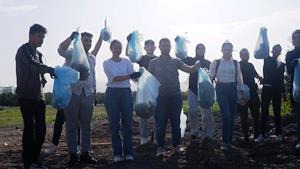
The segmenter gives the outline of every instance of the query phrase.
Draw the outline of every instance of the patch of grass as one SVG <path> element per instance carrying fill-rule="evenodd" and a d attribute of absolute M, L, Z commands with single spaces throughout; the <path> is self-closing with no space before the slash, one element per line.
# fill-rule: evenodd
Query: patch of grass
<path fill-rule="evenodd" d="M 0 110 L 0 127 L 9 126 L 22 126 L 23 124 L 23 119 L 19 107 L 2 107 Z M 46 108 L 46 123 L 47 125 L 51 124 L 55 122 L 56 112 L 57 110 L 51 106 L 48 105 Z M 94 109 L 93 115 L 93 119 L 103 118 L 107 117 L 107 114 L 105 110 L 104 105 L 97 105 Z"/>

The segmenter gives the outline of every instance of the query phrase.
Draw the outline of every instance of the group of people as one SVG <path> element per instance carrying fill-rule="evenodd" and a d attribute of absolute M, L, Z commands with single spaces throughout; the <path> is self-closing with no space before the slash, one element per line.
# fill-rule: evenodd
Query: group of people
<path fill-rule="evenodd" d="M 146 40 L 144 47 L 146 54 L 137 63 L 151 73 L 161 83 L 155 113 L 151 119 L 140 118 L 140 143 L 144 144 L 149 141 L 148 124 L 150 119 L 154 122 L 151 133 L 153 143 L 157 145 L 156 156 L 165 156 L 165 141 L 166 127 L 169 120 L 172 128 L 172 142 L 175 153 L 180 151 L 180 115 L 183 103 L 180 88 L 178 69 L 190 74 L 188 95 L 191 138 L 193 140 L 199 137 L 198 114 L 198 68 L 206 69 L 211 80 L 215 82 L 216 97 L 222 117 L 222 150 L 231 149 L 235 115 L 240 112 L 244 140 L 249 141 L 248 107 L 252 115 L 255 141 L 261 143 L 266 136 L 267 125 L 270 101 L 272 100 L 277 140 L 282 141 L 282 135 L 280 109 L 282 97 L 286 98 L 284 83 L 284 77 L 285 67 L 287 67 L 287 73 L 292 76 L 290 89 L 292 92 L 294 68 L 300 55 L 300 30 L 296 30 L 292 35 L 294 49 L 286 54 L 286 64 L 279 61 L 278 57 L 281 53 L 281 45 L 275 45 L 272 49 L 272 56 L 264 59 L 263 78 L 258 74 L 252 64 L 248 62 L 249 58 L 249 51 L 245 48 L 240 50 L 241 61 L 234 60 L 232 56 L 233 44 L 227 41 L 221 47 L 222 56 L 218 59 L 211 62 L 205 59 L 205 45 L 201 43 L 196 46 L 196 56 L 182 59 L 170 56 L 171 42 L 168 38 L 162 38 L 159 42 L 160 57 L 153 54 L 156 48 L 154 40 Z M 41 162 L 39 157 L 46 133 L 45 112 L 45 98 L 42 90 L 46 83 L 44 75 L 48 72 L 53 79 L 56 75 L 53 68 L 44 64 L 42 60 L 43 55 L 36 49 L 42 45 L 47 30 L 41 25 L 35 24 L 30 27 L 29 34 L 29 41 L 19 48 L 16 56 L 17 94 L 24 123 L 24 128 L 22 142 L 23 150 L 22 155 L 24 168 L 46 168 Z M 70 159 L 67 167 L 75 167 L 77 162 L 97 164 L 97 160 L 91 156 L 91 123 L 96 91 L 95 69 L 96 57 L 102 43 L 102 36 L 100 35 L 93 50 L 90 52 L 93 34 L 84 31 L 81 35 L 81 39 L 90 67 L 90 74 L 88 80 L 80 80 L 71 86 L 72 94 L 70 102 L 64 110 L 58 110 L 56 118 L 52 142 L 47 152 L 51 153 L 55 152 L 58 145 L 63 123 L 66 122 L 66 137 Z M 111 57 L 103 62 L 104 71 L 107 77 L 107 88 L 105 94 L 105 107 L 108 114 L 113 152 L 113 161 L 118 162 L 124 160 L 133 161 L 134 157 L 132 138 L 132 127 L 134 107 L 134 103 L 130 84 L 130 80 L 137 81 L 142 72 L 135 71 L 132 62 L 125 57 L 121 57 L 122 49 L 122 43 L 116 39 L 110 43 Z M 215 129 L 212 113 L 212 108 L 202 107 L 201 112 L 202 133 L 201 137 L 204 142 L 210 141 L 213 137 Z M 58 46 L 58 54 L 65 58 L 64 66 L 70 66 L 72 58 L 72 47 L 69 46 L 78 32 L 74 32 Z M 295 147 L 300 150 L 300 103 L 294 101 L 291 96 L 293 108 L 297 115 L 299 143 Z M 243 104 L 238 104 L 238 93 L 244 99 L 244 83 L 250 88 L 250 100 Z M 256 77 L 263 85 L 261 102 L 257 91 Z M 80 143 L 80 155 L 78 160 L 78 145 Z M 131 37 L 127 36 L 128 42 Z"/>

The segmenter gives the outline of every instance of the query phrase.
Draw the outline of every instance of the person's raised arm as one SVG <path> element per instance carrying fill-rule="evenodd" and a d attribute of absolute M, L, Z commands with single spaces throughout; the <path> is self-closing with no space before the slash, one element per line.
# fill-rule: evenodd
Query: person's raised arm
<path fill-rule="evenodd" d="M 179 66 L 180 70 L 181 70 L 187 73 L 193 73 L 197 71 L 200 67 L 200 62 L 196 62 L 195 64 L 191 66 L 187 65 L 181 61 L 180 60 L 181 64 L 180 62 L 180 68 Z"/>
<path fill-rule="evenodd" d="M 66 39 L 61 43 L 60 44 L 58 50 L 58 52 L 61 56 L 66 57 L 67 57 L 68 53 L 67 55 L 67 51 L 72 41 L 75 37 L 75 35 L 79 35 L 78 32 L 72 32 L 72 34 Z"/>
<path fill-rule="evenodd" d="M 91 53 L 96 57 L 102 44 L 103 39 L 102 36 L 101 32 L 98 40 L 99 41 L 97 41 L 95 46 L 92 52 Z"/>

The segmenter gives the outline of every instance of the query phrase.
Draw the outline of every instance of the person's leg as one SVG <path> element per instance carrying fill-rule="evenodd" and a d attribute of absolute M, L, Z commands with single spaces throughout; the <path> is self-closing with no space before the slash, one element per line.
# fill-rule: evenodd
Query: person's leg
<path fill-rule="evenodd" d="M 227 96 L 227 92 L 228 88 L 226 85 L 222 84 L 217 84 L 216 86 L 216 90 L 217 100 L 220 107 L 220 109 L 222 116 L 222 142 L 225 144 L 230 144 L 229 136 L 230 132 L 230 123 L 231 117 L 229 103 Z"/>
<path fill-rule="evenodd" d="M 235 83 L 231 83 L 229 86 L 227 96 L 227 98 L 229 102 L 230 115 L 229 132 L 229 143 L 232 144 L 232 140 L 234 128 L 234 124 L 237 111 L 237 85 Z"/>
<path fill-rule="evenodd" d="M 158 96 L 157 101 L 156 117 L 157 121 L 157 135 L 158 147 L 160 148 L 164 148 L 165 134 L 166 126 L 168 121 L 167 110 L 168 110 L 167 108 L 168 98 L 163 96 Z"/>
<path fill-rule="evenodd" d="M 266 131 L 268 118 L 269 116 L 269 109 L 270 101 L 272 94 L 271 90 L 270 92 L 270 87 L 266 87 L 264 86 L 262 90 L 261 101 L 261 107 L 262 111 L 261 118 L 261 129 L 260 133 L 264 136 L 264 135 Z"/>
<path fill-rule="evenodd" d="M 116 156 L 122 156 L 122 147 L 120 135 L 120 106 L 119 101 L 120 103 L 120 97 L 118 97 L 119 93 L 119 89 L 108 88 L 106 89 L 105 98 L 105 107 L 109 117 L 109 121 L 111 133 L 111 138 L 113 150 L 113 155 Z"/>
<path fill-rule="evenodd" d="M 35 112 L 35 117 L 34 115 L 35 121 L 35 127 L 34 125 L 35 131 L 35 136 L 34 153 L 34 162 L 38 162 L 41 149 L 44 142 L 46 130 L 45 114 L 46 108 L 46 104 L 44 100 L 41 100 L 37 102 L 37 104 Z"/>
<path fill-rule="evenodd" d="M 203 132 L 203 138 L 208 138 L 212 139 L 213 138 L 214 130 L 215 132 L 214 120 L 212 114 L 212 108 L 202 108 L 201 113 L 201 119 L 203 120 L 201 120 Z"/>
<path fill-rule="evenodd" d="M 260 101 L 259 97 L 257 93 L 257 91 L 253 91 L 252 93 L 251 91 L 251 97 L 249 103 L 250 110 L 253 121 L 254 137 L 255 138 L 257 138 L 259 134 L 259 125 L 260 109 Z"/>
<path fill-rule="evenodd" d="M 54 127 L 53 135 L 52 139 L 52 143 L 57 146 L 58 146 L 60 137 L 62 132 L 63 125 L 65 121 L 65 117 L 64 112 L 63 110 L 57 110 L 55 122 Z"/>
<path fill-rule="evenodd" d="M 132 93 L 130 89 L 130 88 L 126 89 L 122 89 L 121 98 L 121 113 L 123 137 L 123 149 L 125 156 L 128 155 L 133 155 L 132 133 L 132 129 L 133 117 L 132 119 L 133 111 L 133 102 Z"/>
<path fill-rule="evenodd" d="M 87 96 L 86 97 L 84 93 L 81 96 L 80 105 L 81 105 L 79 113 L 80 128 L 81 144 L 81 154 L 83 154 L 88 153 L 91 147 L 91 127 L 91 123 L 93 112 L 94 103 L 95 99 L 95 95 L 94 94 Z"/>
<path fill-rule="evenodd" d="M 32 151 L 34 147 L 34 118 L 33 114 L 34 110 L 34 101 L 26 99 L 19 99 L 20 108 L 23 119 L 24 128 L 23 132 L 22 141 L 22 145 L 23 149 L 22 156 L 24 167 L 25 168 L 29 168 L 33 161 L 33 151 Z"/>
<path fill-rule="evenodd" d="M 276 132 L 276 134 L 277 136 L 282 134 L 281 117 L 281 92 L 275 89 L 274 91 L 273 89 L 273 95 L 272 102 L 274 117 Z"/>
<path fill-rule="evenodd" d="M 248 123 L 248 105 L 238 105 L 238 112 L 240 115 L 241 122 L 241 126 L 244 137 L 244 139 L 248 139 L 249 138 L 249 134 L 248 132 L 249 128 Z"/>
<path fill-rule="evenodd" d="M 65 113 L 66 131 L 66 135 L 68 148 L 68 152 L 71 154 L 76 154 L 77 152 L 77 130 L 79 123 L 79 119 L 80 101 L 80 96 L 78 96 L 74 94 L 72 94 L 71 99 L 68 105 L 65 109 L 64 111 Z"/>
<path fill-rule="evenodd" d="M 198 125 L 198 98 L 196 94 L 194 94 L 190 89 L 188 92 L 188 96 L 189 112 L 189 118 L 191 134 L 192 135 L 196 136 L 198 133 L 199 128 Z"/>
<path fill-rule="evenodd" d="M 182 98 L 181 94 L 179 95 L 169 97 L 169 108 L 170 112 L 168 113 L 168 117 L 169 116 L 172 129 L 172 139 L 173 145 L 174 147 L 178 145 L 180 145 L 181 132 L 180 123 L 180 116 L 182 108 Z"/>
<path fill-rule="evenodd" d="M 141 144 L 145 144 L 147 142 L 148 138 L 148 127 L 147 122 L 149 121 L 145 118 L 140 118 L 140 127 L 139 125 L 140 130 Z"/>

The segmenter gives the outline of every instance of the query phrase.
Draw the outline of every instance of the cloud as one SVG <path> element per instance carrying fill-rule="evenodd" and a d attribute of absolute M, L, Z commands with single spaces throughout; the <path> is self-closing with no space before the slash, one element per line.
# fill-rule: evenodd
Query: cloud
<path fill-rule="evenodd" d="M 37 5 L 33 5 L 27 4 L 29 5 L 23 5 L 7 6 L 0 6 L 0 14 L 7 15 L 18 15 L 30 12 L 35 10 L 39 7 Z M 0 0 L 0 4 L 1 2 L 1 0 Z"/>

